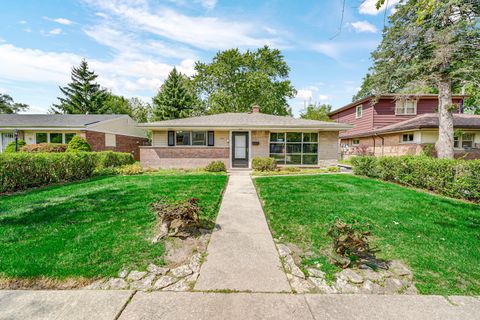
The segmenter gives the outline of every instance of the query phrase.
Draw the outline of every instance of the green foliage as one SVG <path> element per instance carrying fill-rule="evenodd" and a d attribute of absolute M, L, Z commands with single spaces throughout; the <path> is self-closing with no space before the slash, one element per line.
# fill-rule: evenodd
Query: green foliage
<path fill-rule="evenodd" d="M 331 121 L 331 120 L 328 115 L 331 112 L 332 106 L 328 104 L 322 104 L 318 105 L 315 103 L 307 106 L 306 109 L 301 112 L 300 116 L 302 119 L 306 119 L 322 121 Z"/>
<path fill-rule="evenodd" d="M 11 141 L 13 142 L 8 143 L 4 150 L 5 153 L 14 153 L 15 151 L 15 141 Z M 25 141 L 20 139 L 17 142 L 18 151 L 21 151 L 21 148 L 27 145 Z"/>
<path fill-rule="evenodd" d="M 434 157 L 436 154 L 436 152 L 434 144 L 425 144 L 421 146 L 423 147 L 422 148 L 421 155 L 429 157 Z"/>
<path fill-rule="evenodd" d="M 67 148 L 66 152 L 77 152 L 82 151 L 87 152 L 91 151 L 91 147 L 86 140 L 77 135 L 75 135 L 70 141 Z"/>
<path fill-rule="evenodd" d="M 101 152 L 94 152 L 95 162 L 96 168 L 111 168 L 120 167 L 126 165 L 130 165 L 136 163 L 132 155 L 133 154 L 128 153 L 108 151 L 103 151 Z"/>
<path fill-rule="evenodd" d="M 110 151 L 108 152 L 43 153 L 29 153 L 25 152 L 0 154 L 0 193 L 17 191 L 35 187 L 42 186 L 54 183 L 81 180 L 92 176 L 95 169 L 110 168 L 134 163 L 133 157 L 127 153 L 115 153 Z"/>
<path fill-rule="evenodd" d="M 122 96 L 118 96 L 108 92 L 103 107 L 101 111 L 102 114 L 126 114 L 139 123 L 145 123 L 151 121 L 153 118 L 153 110 L 151 105 L 142 101 L 141 99 L 135 97 L 128 99 Z"/>
<path fill-rule="evenodd" d="M 71 77 L 72 82 L 64 87 L 59 87 L 64 97 L 58 97 L 59 103 L 53 105 L 50 111 L 54 113 L 81 114 L 98 114 L 103 113 L 103 110 L 108 94 L 106 90 L 101 88 L 95 81 L 98 76 L 94 72 L 89 70 L 88 63 L 84 60 L 82 60 L 79 66 L 72 68 Z"/>
<path fill-rule="evenodd" d="M 361 175 L 370 176 L 374 176 L 376 175 L 375 171 L 376 169 L 375 164 L 377 159 L 373 156 L 356 156 L 351 158 L 351 163 L 353 167 L 353 170 L 354 174 Z"/>
<path fill-rule="evenodd" d="M 365 98 L 374 94 L 374 91 L 372 87 L 373 85 L 372 81 L 372 77 L 368 72 L 363 79 L 362 82 L 361 86 L 359 90 L 352 98 L 352 102 Z"/>
<path fill-rule="evenodd" d="M 23 146 L 20 151 L 25 152 L 43 152 L 47 153 L 54 152 L 66 152 L 68 146 L 67 144 L 51 143 L 42 143 L 38 144 L 32 144 Z"/>
<path fill-rule="evenodd" d="M 17 113 L 21 111 L 25 111 L 29 109 L 29 106 L 25 104 L 19 103 L 15 103 L 13 99 L 10 95 L 0 93 L 0 114 L 12 114 Z"/>
<path fill-rule="evenodd" d="M 254 51 L 248 50 L 243 54 L 239 49 L 234 49 L 218 52 L 211 63 L 205 63 L 197 62 L 195 68 L 196 74 L 194 78 L 194 83 L 198 96 L 202 98 L 206 111 L 211 114 L 227 112 L 249 112 L 252 105 L 259 104 L 261 112 L 278 115 L 288 115 L 292 113 L 287 100 L 296 96 L 296 91 L 288 78 L 290 69 L 279 50 L 265 46 Z"/>
<path fill-rule="evenodd" d="M 182 118 L 192 115 L 195 105 L 198 102 L 189 85 L 190 79 L 173 68 L 157 94 L 153 99 L 153 103 L 154 107 L 153 112 L 154 116 L 154 120 L 164 120 Z"/>
<path fill-rule="evenodd" d="M 212 161 L 206 166 L 205 170 L 209 172 L 226 172 L 226 167 L 224 162 L 222 161 Z"/>
<path fill-rule="evenodd" d="M 464 160 L 440 159 L 422 156 L 403 156 L 399 157 L 356 157 L 352 159 L 354 174 L 363 175 L 414 187 L 428 190 L 451 197 L 467 199 L 473 201 L 480 202 L 480 160 Z"/>
<path fill-rule="evenodd" d="M 252 169 L 259 171 L 273 171 L 277 169 L 277 163 L 275 159 L 274 158 L 262 157 L 256 157 L 252 159 Z"/>

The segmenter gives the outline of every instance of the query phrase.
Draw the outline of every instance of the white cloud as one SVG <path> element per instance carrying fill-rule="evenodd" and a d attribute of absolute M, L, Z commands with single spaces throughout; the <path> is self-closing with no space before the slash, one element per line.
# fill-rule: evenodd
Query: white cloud
<path fill-rule="evenodd" d="M 120 19 L 122 24 L 128 23 L 131 30 L 139 29 L 168 39 L 171 41 L 187 44 L 201 49 L 212 50 L 225 49 L 235 47 L 257 47 L 266 44 L 270 44 L 278 47 L 282 47 L 282 41 L 275 37 L 262 35 L 266 30 L 252 23 L 214 17 L 198 16 L 191 16 L 183 14 L 171 9 L 163 7 L 154 9 L 150 8 L 149 2 L 140 0 L 133 2 L 122 0 L 83 0 L 87 3 L 108 14 L 113 15 Z"/>
<path fill-rule="evenodd" d="M 350 52 L 353 50 L 365 49 L 372 50 L 379 44 L 375 41 L 360 41 L 338 42 L 330 41 L 328 42 L 324 42 L 313 44 L 311 47 L 313 50 L 323 54 L 326 56 L 331 58 L 339 62 L 343 54 Z"/>
<path fill-rule="evenodd" d="M 0 61 L 2 61 L 2 68 L 0 68 L 0 80 L 26 82 L 31 83 L 58 85 L 64 85 L 69 82 L 71 67 L 79 64 L 82 57 L 76 54 L 63 52 L 49 52 L 35 49 L 21 48 L 8 44 L 0 44 Z M 118 55 L 108 61 L 102 61 L 94 59 L 87 59 L 91 68 L 99 75 L 98 82 L 115 93 L 129 96 L 149 92 L 157 90 L 173 67 L 173 65 L 158 62 L 151 59 L 139 58 Z M 176 66 L 179 71 L 191 75 L 193 71 L 193 60 L 185 59 Z"/>
<path fill-rule="evenodd" d="M 362 14 L 371 15 L 376 15 L 381 12 L 385 10 L 388 2 L 388 8 L 395 8 L 393 7 L 401 1 L 399 0 L 395 0 L 385 1 L 385 3 L 377 10 L 376 6 L 377 0 L 364 0 L 361 4 L 359 8 L 359 12 Z"/>
<path fill-rule="evenodd" d="M 51 35 L 58 35 L 62 34 L 62 29 L 60 28 L 55 28 L 51 30 L 48 33 Z"/>
<path fill-rule="evenodd" d="M 329 100 L 329 96 L 327 95 L 320 94 L 319 96 L 318 94 L 318 100 L 323 102 Z"/>
<path fill-rule="evenodd" d="M 358 32 L 367 32 L 374 33 L 378 32 L 377 28 L 372 24 L 366 21 L 359 21 L 351 23 L 352 27 Z"/>
<path fill-rule="evenodd" d="M 27 21 L 25 20 L 21 20 L 17 23 L 22 24 L 27 24 Z"/>
<path fill-rule="evenodd" d="M 43 18 L 49 21 L 55 22 L 59 24 L 66 25 L 72 25 L 74 22 L 68 19 L 64 18 L 54 18 L 45 17 Z"/>
<path fill-rule="evenodd" d="M 304 100 L 307 100 L 312 99 L 313 94 L 312 90 L 304 89 L 299 89 L 297 92 L 296 98 Z"/>

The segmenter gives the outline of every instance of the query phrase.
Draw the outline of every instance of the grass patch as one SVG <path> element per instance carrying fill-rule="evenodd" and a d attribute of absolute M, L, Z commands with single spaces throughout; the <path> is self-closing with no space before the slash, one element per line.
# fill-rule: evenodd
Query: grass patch
<path fill-rule="evenodd" d="M 320 262 L 327 273 L 332 273 L 322 254 L 331 244 L 331 239 L 326 236 L 328 227 L 339 217 L 347 222 L 359 221 L 371 223 L 374 237 L 372 244 L 382 250 L 376 255 L 380 258 L 402 260 L 412 268 L 417 288 L 423 294 L 458 295 L 480 295 L 480 206 L 426 193 L 371 179 L 347 175 L 318 175 L 314 176 L 269 177 L 254 180 L 263 202 L 267 217 L 276 237 L 287 243 L 289 242 L 313 251 L 315 256 L 303 262 L 308 264 Z"/>
<path fill-rule="evenodd" d="M 203 212 L 200 219 L 214 221 L 218 210 L 221 194 L 226 182 L 226 176 L 197 174 L 185 175 L 145 175 L 137 176 L 119 176 L 99 177 L 75 183 L 53 186 L 13 195 L 0 197 L 0 278 L 34 278 L 45 277 L 57 279 L 76 278 L 92 278 L 114 276 L 122 267 L 144 269 L 149 262 L 162 263 L 164 248 L 163 243 L 151 244 L 156 222 L 155 214 L 150 211 L 149 204 L 162 196 L 175 200 L 193 197 L 199 198 Z"/>

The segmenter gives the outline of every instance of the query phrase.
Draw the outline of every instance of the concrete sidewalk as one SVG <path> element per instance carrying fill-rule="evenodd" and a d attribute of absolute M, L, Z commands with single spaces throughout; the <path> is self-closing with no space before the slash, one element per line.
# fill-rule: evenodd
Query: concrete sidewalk
<path fill-rule="evenodd" d="M 207 251 L 207 257 L 201 268 L 199 277 L 194 288 L 199 291 L 216 290 L 249 291 L 254 292 L 292 292 L 285 274 L 276 248 L 267 224 L 259 199 L 248 171 L 231 172 L 216 223 L 217 227 L 212 234 Z"/>
<path fill-rule="evenodd" d="M 126 320 L 147 319 L 240 319 L 244 320 L 255 319 L 316 319 L 342 320 L 349 319 L 364 320 L 387 319 L 397 320 L 429 319 L 448 320 L 452 319 L 473 320 L 480 320 L 480 299 L 476 297 L 409 296 L 401 295 L 343 295 L 256 293 L 161 292 L 102 291 L 88 290 L 49 291 L 0 291 L 0 320 L 30 319 L 34 320 L 53 319 L 62 320 L 99 319 L 112 320 L 121 319 Z"/>

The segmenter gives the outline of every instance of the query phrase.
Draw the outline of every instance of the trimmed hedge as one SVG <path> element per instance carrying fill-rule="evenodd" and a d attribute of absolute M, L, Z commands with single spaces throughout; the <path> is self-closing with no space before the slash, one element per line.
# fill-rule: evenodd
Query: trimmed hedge
<path fill-rule="evenodd" d="M 368 156 L 352 157 L 353 170 L 355 174 L 376 178 L 409 186 L 428 190 L 451 197 L 461 198 L 477 202 L 480 202 L 480 160 L 466 160 L 440 159 L 423 156 L 378 157 Z"/>
<path fill-rule="evenodd" d="M 0 193 L 17 191 L 35 187 L 48 185 L 53 183 L 75 181 L 92 177 L 96 169 L 120 166 L 135 163 L 132 155 L 125 153 L 103 152 L 47 153 L 33 153 L 19 152 L 17 153 L 4 153 L 0 155 Z"/>
<path fill-rule="evenodd" d="M 88 152 L 92 151 L 90 144 L 84 139 L 77 135 L 76 134 L 68 144 L 68 146 L 66 152 Z"/>
<path fill-rule="evenodd" d="M 260 171 L 275 171 L 277 167 L 277 163 L 275 159 L 274 158 L 262 157 L 256 157 L 252 159 L 252 169 Z"/>
<path fill-rule="evenodd" d="M 20 149 L 20 151 L 25 152 L 43 152 L 48 153 L 57 152 L 65 152 L 67 148 L 67 144 L 53 143 L 41 143 L 39 144 L 32 144 L 24 146 Z"/>

